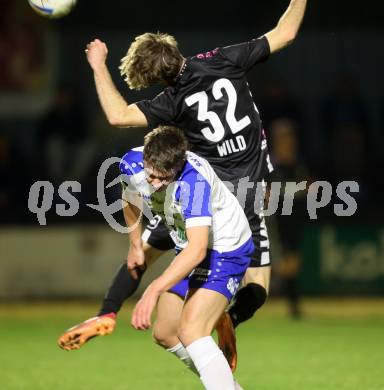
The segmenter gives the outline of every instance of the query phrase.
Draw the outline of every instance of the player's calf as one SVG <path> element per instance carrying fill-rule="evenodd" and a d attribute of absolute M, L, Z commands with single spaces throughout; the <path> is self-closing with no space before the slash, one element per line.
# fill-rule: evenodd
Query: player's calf
<path fill-rule="evenodd" d="M 263 286 L 253 283 L 251 283 L 240 289 L 234 298 L 234 302 L 228 311 L 232 321 L 234 327 L 236 327 L 241 323 L 246 321 L 251 318 L 258 309 L 265 303 L 267 296 L 267 292 Z"/>
<path fill-rule="evenodd" d="M 266 266 L 250 266 L 245 273 L 243 281 L 246 285 L 238 291 L 234 297 L 233 302 L 228 312 L 231 318 L 234 327 L 236 328 L 240 323 L 244 322 L 253 317 L 256 311 L 261 308 L 267 299 L 269 287 L 271 270 L 271 265 Z"/>
<path fill-rule="evenodd" d="M 232 372 L 235 372 L 237 365 L 237 354 L 236 339 L 235 330 L 230 317 L 228 313 L 224 312 L 216 325 L 216 330 L 218 337 L 218 346 L 222 351 L 227 360 Z"/>

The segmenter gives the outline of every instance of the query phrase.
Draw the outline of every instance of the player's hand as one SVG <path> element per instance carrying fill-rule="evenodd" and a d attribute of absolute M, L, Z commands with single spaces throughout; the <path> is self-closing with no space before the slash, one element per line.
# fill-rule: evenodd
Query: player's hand
<path fill-rule="evenodd" d="M 132 277 L 136 280 L 138 279 L 138 270 L 140 270 L 144 271 L 146 267 L 145 262 L 145 256 L 144 251 L 142 247 L 138 248 L 131 245 L 128 252 L 127 260 L 127 264 L 128 270 Z"/>
<path fill-rule="evenodd" d="M 106 44 L 98 39 L 95 39 L 86 45 L 85 53 L 88 61 L 90 65 L 94 70 L 101 66 L 105 64 L 106 59 L 108 52 L 108 50 Z"/>
<path fill-rule="evenodd" d="M 141 298 L 136 305 L 132 314 L 131 324 L 135 329 L 140 330 L 145 330 L 151 328 L 151 316 L 160 295 L 160 291 L 155 288 L 153 282 L 146 290 Z"/>

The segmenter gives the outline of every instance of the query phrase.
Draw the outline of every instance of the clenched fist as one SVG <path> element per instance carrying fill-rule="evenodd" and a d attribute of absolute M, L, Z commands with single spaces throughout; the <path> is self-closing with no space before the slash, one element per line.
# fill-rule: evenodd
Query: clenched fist
<path fill-rule="evenodd" d="M 133 246 L 134 245 L 130 245 L 127 258 L 127 267 L 129 272 L 133 278 L 133 279 L 137 280 L 139 276 L 138 272 L 143 271 L 144 271 L 146 267 L 145 262 L 145 255 L 142 247 L 138 248 Z"/>
<path fill-rule="evenodd" d="M 104 65 L 105 63 L 108 52 L 108 48 L 107 48 L 106 44 L 98 39 L 95 39 L 87 45 L 85 51 L 87 58 L 88 61 L 93 70 L 97 69 L 99 67 Z"/>

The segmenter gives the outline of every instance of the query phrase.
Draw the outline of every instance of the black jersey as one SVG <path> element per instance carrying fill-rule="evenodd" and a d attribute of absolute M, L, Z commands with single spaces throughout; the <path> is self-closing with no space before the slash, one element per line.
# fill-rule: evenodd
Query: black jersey
<path fill-rule="evenodd" d="M 174 85 L 167 88 L 152 100 L 139 101 L 137 105 L 147 118 L 149 127 L 154 128 L 160 125 L 172 125 L 182 129 L 189 141 L 191 150 L 208 160 L 222 180 L 234 181 L 239 178 L 247 176 L 253 181 L 258 181 L 264 177 L 267 164 L 267 147 L 258 110 L 252 98 L 246 78 L 246 74 L 254 65 L 267 59 L 270 53 L 268 40 L 264 37 L 252 41 L 226 47 L 218 48 L 204 54 L 188 57 Z"/>

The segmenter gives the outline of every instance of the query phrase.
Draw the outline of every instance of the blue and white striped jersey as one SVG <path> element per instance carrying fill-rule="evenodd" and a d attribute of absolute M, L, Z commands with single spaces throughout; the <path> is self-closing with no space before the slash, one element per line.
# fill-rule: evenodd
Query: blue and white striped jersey
<path fill-rule="evenodd" d="M 157 191 L 147 182 L 143 159 L 143 147 L 131 149 L 125 154 L 120 163 L 120 170 L 124 187 L 123 197 L 127 202 L 132 201 L 132 194 L 141 196 L 153 213 L 161 216 L 168 227 L 176 247 L 181 249 L 187 246 L 186 229 L 195 226 L 210 226 L 209 232 L 209 248 L 222 252 L 232 251 L 244 244 L 251 236 L 251 231 L 246 217 L 243 210 L 235 197 L 218 177 L 208 162 L 204 159 L 191 152 L 187 152 L 187 160 L 181 172 L 175 182 L 169 185 L 166 190 Z"/>

